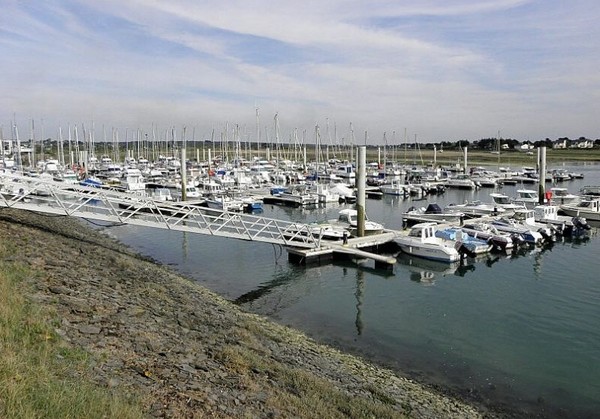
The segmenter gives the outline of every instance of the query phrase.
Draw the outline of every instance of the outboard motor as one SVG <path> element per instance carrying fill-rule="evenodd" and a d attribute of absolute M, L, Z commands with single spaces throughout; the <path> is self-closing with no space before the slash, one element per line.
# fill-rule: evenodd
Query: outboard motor
<path fill-rule="evenodd" d="M 474 258 L 478 255 L 477 254 L 466 247 L 464 243 L 460 243 L 457 250 L 460 255 L 461 255 L 461 259 L 463 259 L 467 257 Z"/>
<path fill-rule="evenodd" d="M 519 234 L 518 233 L 514 233 L 510 235 L 510 237 L 515 247 L 517 247 L 521 246 L 526 243 L 525 239 Z"/>
<path fill-rule="evenodd" d="M 584 235 L 588 232 L 587 231 L 591 229 L 591 226 L 588 224 L 586 219 L 582 217 L 577 216 L 572 218 L 573 227 L 572 234 L 572 235 L 577 237 L 580 236 Z"/>
<path fill-rule="evenodd" d="M 545 242 L 550 243 L 548 242 L 553 242 L 555 241 L 555 237 L 552 230 L 548 228 L 544 228 L 542 227 L 537 230 L 542 236 Z"/>

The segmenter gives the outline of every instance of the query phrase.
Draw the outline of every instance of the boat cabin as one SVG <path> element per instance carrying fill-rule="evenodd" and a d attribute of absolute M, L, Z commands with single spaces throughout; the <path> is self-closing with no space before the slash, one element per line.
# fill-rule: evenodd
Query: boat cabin
<path fill-rule="evenodd" d="M 357 223 L 357 212 L 356 210 L 348 209 L 344 209 L 346 210 L 341 210 L 338 215 L 338 221 L 342 223 L 346 223 L 350 225 L 356 225 Z"/>
<path fill-rule="evenodd" d="M 409 232 L 408 237 L 415 237 L 420 239 L 423 241 L 436 237 L 435 233 L 436 225 L 435 223 L 420 223 L 414 225 Z"/>
<path fill-rule="evenodd" d="M 524 223 L 529 222 L 533 222 L 535 219 L 535 215 L 534 210 L 524 209 L 516 209 L 512 217 L 516 220 Z"/>
<path fill-rule="evenodd" d="M 539 205 L 534 208 L 535 219 L 548 220 L 558 220 L 558 207 L 554 205 Z"/>
<path fill-rule="evenodd" d="M 590 200 L 583 200 L 576 206 L 579 208 L 587 210 L 585 211 L 594 212 L 600 212 L 600 199 L 592 199 Z"/>
<path fill-rule="evenodd" d="M 490 196 L 495 204 L 502 205 L 507 205 L 512 204 L 512 202 L 510 198 L 506 195 L 498 193 L 491 193 Z"/>

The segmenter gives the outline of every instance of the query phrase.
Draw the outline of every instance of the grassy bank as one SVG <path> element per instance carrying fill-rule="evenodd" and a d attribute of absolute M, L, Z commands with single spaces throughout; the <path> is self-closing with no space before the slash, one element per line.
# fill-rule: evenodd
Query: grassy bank
<path fill-rule="evenodd" d="M 34 418 L 38 417 L 57 418 L 77 417 L 100 418 L 104 417 L 135 418 L 140 417 L 141 408 L 133 401 L 125 399 L 91 383 L 89 356 L 84 350 L 65 345 L 60 336 L 55 333 L 53 328 L 59 321 L 55 314 L 29 301 L 26 297 L 34 283 L 42 276 L 43 272 L 32 269 L 21 263 L 11 261 L 11 256 L 19 250 L 4 240 L 0 243 L 0 418 Z"/>
<path fill-rule="evenodd" d="M 0 213 L 0 417 L 16 418 L 53 417 L 217 417 L 398 418 L 407 417 L 430 418 L 481 418 L 481 413 L 473 406 L 330 347 L 318 344 L 299 332 L 274 323 L 263 317 L 240 311 L 237 306 L 165 268 L 140 257 L 113 240 L 68 217 L 48 217 L 25 211 L 2 209 Z"/>

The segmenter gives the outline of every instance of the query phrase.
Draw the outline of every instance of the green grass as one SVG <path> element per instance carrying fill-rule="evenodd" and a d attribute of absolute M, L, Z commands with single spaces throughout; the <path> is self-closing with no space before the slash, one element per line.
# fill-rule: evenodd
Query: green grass
<path fill-rule="evenodd" d="M 261 353 L 260 346 L 255 340 L 253 333 L 236 330 L 237 345 L 226 347 L 216 356 L 239 377 L 241 386 L 252 391 L 261 379 L 277 381 L 274 391 L 266 401 L 266 405 L 285 416 L 295 417 L 344 418 L 350 417 L 371 418 L 400 418 L 407 416 L 401 412 L 410 413 L 410 407 L 397 405 L 396 400 L 374 386 L 366 385 L 363 389 L 365 394 L 370 394 L 370 397 L 357 397 L 348 394 L 325 379 L 319 377 L 309 371 L 274 361 Z"/>
<path fill-rule="evenodd" d="M 39 273 L 19 263 L 6 261 L 8 256 L 15 252 L 4 239 L 0 244 L 0 418 L 104 418 L 108 417 L 123 418 L 134 418 L 141 417 L 141 408 L 136 402 L 111 393 L 109 389 L 98 386 L 91 382 L 88 354 L 65 344 L 55 332 L 52 326 L 58 322 L 56 316 L 39 308 L 25 298 L 25 290 Z"/>

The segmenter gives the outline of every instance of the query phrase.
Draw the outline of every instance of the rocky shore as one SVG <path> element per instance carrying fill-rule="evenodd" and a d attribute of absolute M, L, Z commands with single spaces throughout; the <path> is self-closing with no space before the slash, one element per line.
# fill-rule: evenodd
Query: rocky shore
<path fill-rule="evenodd" d="M 16 262 L 24 262 L 44 274 L 32 287 L 30 300 L 56 312 L 58 320 L 55 331 L 69 344 L 83 349 L 91 355 L 94 379 L 97 384 L 127 394 L 134 394 L 144 401 L 143 415 L 153 417 L 316 417 L 326 412 L 329 417 L 373 417 L 462 418 L 495 417 L 500 415 L 470 405 L 327 346 L 319 345 L 299 332 L 276 324 L 262 317 L 241 311 L 237 306 L 187 279 L 132 252 L 116 241 L 76 220 L 65 217 L 50 217 L 23 211 L 0 209 L 0 240 L 13 242 L 19 251 L 11 257 Z M 345 410 L 343 405 L 335 406 L 324 395 L 330 393 L 339 394 L 339 399 L 360 402 L 361 410 Z M 312 383 L 313 391 L 307 391 L 307 383 Z"/>

